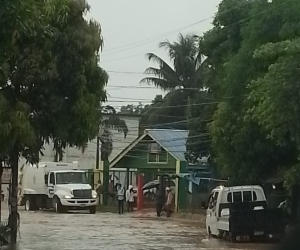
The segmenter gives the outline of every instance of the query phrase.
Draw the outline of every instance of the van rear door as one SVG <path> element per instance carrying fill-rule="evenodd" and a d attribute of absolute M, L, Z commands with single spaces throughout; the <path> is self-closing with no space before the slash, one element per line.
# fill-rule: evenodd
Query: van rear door
<path fill-rule="evenodd" d="M 217 225 L 218 218 L 217 211 L 217 200 L 219 193 L 218 191 L 213 191 L 211 195 L 210 196 L 208 203 L 208 207 L 207 212 L 206 219 L 208 227 L 208 228 L 212 234 L 217 236 L 219 233 L 219 231 Z"/>

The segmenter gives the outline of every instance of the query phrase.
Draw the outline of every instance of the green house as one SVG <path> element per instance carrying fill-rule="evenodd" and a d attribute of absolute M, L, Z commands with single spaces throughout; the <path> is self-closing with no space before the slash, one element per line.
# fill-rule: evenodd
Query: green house
<path fill-rule="evenodd" d="M 140 172 L 156 171 L 161 172 L 175 173 L 177 161 L 185 161 L 186 143 L 188 135 L 188 131 L 184 130 L 160 129 L 146 129 L 142 135 L 140 136 L 129 145 L 114 159 L 110 163 L 110 168 L 117 168 L 136 169 Z"/>
<path fill-rule="evenodd" d="M 125 169 L 143 174 L 145 183 L 154 180 L 158 174 L 166 173 L 171 174 L 179 173 L 185 171 L 186 167 L 185 153 L 186 151 L 186 141 L 188 137 L 188 131 L 184 130 L 162 129 L 146 129 L 142 135 L 140 136 L 129 145 L 118 155 L 110 162 L 110 170 L 119 169 Z M 178 196 L 180 193 L 180 185 L 176 179 L 176 187 L 177 191 L 175 194 L 175 199 L 176 207 L 179 199 Z"/>

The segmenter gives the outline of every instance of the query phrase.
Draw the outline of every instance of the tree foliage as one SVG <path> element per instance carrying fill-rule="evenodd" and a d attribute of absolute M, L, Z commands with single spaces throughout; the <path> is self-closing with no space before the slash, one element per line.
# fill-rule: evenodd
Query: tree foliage
<path fill-rule="evenodd" d="M 87 21 L 84 16 L 89 9 L 88 5 L 85 1 L 63 0 L 47 0 L 43 8 L 34 0 L 28 8 L 21 4 L 25 1 L 10 1 L 15 4 L 16 12 L 20 15 L 16 26 L 16 41 L 9 40 L 6 46 L 11 47 L 11 52 L 1 64 L 5 72 L 1 81 L 1 96 L 0 115 L 7 119 L 1 119 L 0 133 L 2 141 L 9 137 L 8 143 L 1 152 L 7 157 L 10 153 L 12 146 L 17 146 L 17 153 L 21 153 L 29 160 L 33 162 L 38 161 L 38 153 L 44 144 L 52 140 L 60 154 L 66 145 L 81 147 L 89 140 L 95 138 L 99 130 L 100 118 L 100 103 L 106 100 L 106 94 L 104 88 L 108 80 L 107 74 L 99 65 L 99 55 L 103 42 L 100 25 L 94 21 Z M 0 28 L 1 32 L 5 29 L 3 21 Z M 25 13 L 21 12 L 24 6 Z M 19 26 L 22 32 L 17 31 Z M 28 28 L 31 32 L 27 33 Z"/>
<path fill-rule="evenodd" d="M 229 176 L 234 183 L 257 183 L 280 169 L 287 168 L 297 162 L 297 134 L 298 126 L 297 117 L 298 103 L 297 88 L 299 61 L 297 53 L 299 32 L 299 3 L 295 1 L 288 2 L 281 0 L 265 1 L 261 0 L 253 1 L 223 0 L 213 22 L 214 27 L 201 37 L 199 48 L 201 54 L 206 58 L 202 75 L 203 84 L 208 89 L 211 109 L 206 105 L 199 111 L 191 105 L 190 117 L 199 119 L 199 126 L 190 126 L 190 139 L 195 135 L 200 134 L 203 126 L 209 129 L 212 142 L 206 153 L 212 154 L 213 158 L 223 175 Z M 200 139 L 188 154 L 194 157 L 201 154 L 202 142 Z M 200 126 L 201 118 L 206 111 L 213 121 Z M 203 102 L 202 98 L 194 98 L 194 104 Z"/>
<path fill-rule="evenodd" d="M 174 42 L 171 42 L 167 40 L 160 43 L 159 48 L 165 49 L 168 53 L 172 65 L 171 65 L 160 57 L 153 53 L 147 53 L 148 60 L 158 64 L 158 67 L 150 67 L 146 69 L 145 73 L 149 75 L 141 80 L 141 83 L 152 84 L 168 92 L 164 97 L 158 96 L 154 99 L 152 104 L 145 108 L 145 114 L 149 115 L 148 120 L 144 119 L 144 123 L 158 127 L 183 129 L 187 129 L 187 122 L 183 123 L 179 122 L 186 119 L 188 99 L 195 93 L 195 88 L 200 88 L 201 78 L 200 79 L 201 63 L 201 59 L 198 52 L 198 45 L 199 37 L 193 34 L 184 35 L 179 34 L 178 40 Z M 169 126 L 165 125 L 162 124 L 169 124 Z"/>
<path fill-rule="evenodd" d="M 121 118 L 120 117 L 115 109 L 111 106 L 107 105 L 102 108 L 101 111 L 104 117 L 101 121 L 101 125 L 99 137 L 101 144 L 101 160 L 104 161 L 108 161 L 109 157 L 111 154 L 113 150 L 113 142 L 111 130 L 112 129 L 119 130 L 117 131 L 124 134 L 124 138 L 126 138 L 129 131 L 129 129 L 127 125 L 125 120 Z"/>

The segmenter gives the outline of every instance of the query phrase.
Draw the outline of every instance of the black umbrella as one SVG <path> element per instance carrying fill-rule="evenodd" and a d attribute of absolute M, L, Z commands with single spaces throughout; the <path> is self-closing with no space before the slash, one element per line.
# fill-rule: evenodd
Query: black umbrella
<path fill-rule="evenodd" d="M 158 180 L 155 180 L 151 181 L 147 183 L 143 186 L 142 190 L 146 190 L 158 187 L 159 185 L 159 181 Z"/>

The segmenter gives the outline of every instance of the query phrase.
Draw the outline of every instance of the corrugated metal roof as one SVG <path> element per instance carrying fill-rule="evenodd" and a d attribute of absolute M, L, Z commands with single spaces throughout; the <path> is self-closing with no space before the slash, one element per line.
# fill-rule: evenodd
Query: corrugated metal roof
<path fill-rule="evenodd" d="M 188 136 L 188 131 L 186 130 L 182 130 L 162 129 L 146 129 L 145 132 L 147 134 L 155 140 L 162 147 L 172 155 L 172 156 L 181 161 L 185 161 L 186 143 Z"/>

